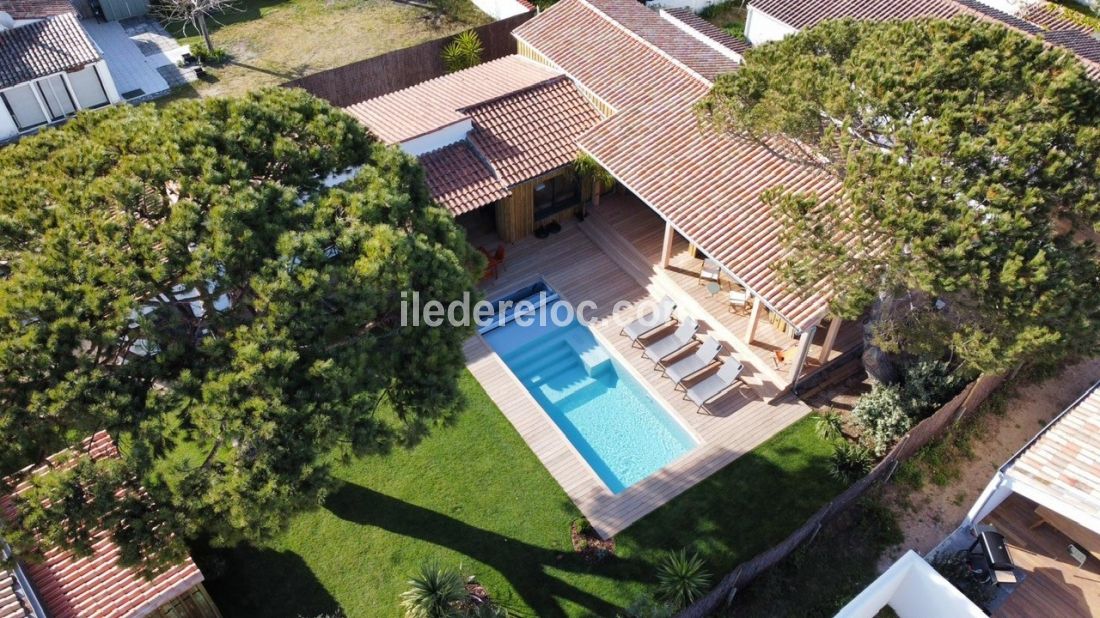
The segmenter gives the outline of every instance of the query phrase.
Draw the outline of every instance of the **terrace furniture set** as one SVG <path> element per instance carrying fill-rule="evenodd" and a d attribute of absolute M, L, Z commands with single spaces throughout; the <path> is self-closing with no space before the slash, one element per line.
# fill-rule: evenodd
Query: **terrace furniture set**
<path fill-rule="evenodd" d="M 718 262 L 709 258 L 703 260 L 698 278 L 700 285 L 705 284 L 712 296 L 720 292 L 722 288 L 721 275 L 721 268 Z M 747 290 L 740 288 L 728 291 L 730 312 L 743 313 L 750 309 L 750 296 Z"/>
<path fill-rule="evenodd" d="M 699 327 L 698 323 L 691 315 L 678 322 L 674 314 L 676 303 L 666 295 L 654 311 L 639 317 L 623 327 L 620 334 L 627 336 L 635 346 L 643 347 L 643 357 L 655 362 L 655 369 L 659 369 L 674 382 L 674 389 L 684 389 L 684 397 L 697 405 L 700 412 L 705 408 L 706 403 L 723 393 L 740 380 L 745 367 L 733 357 L 725 361 L 716 361 L 721 364 L 718 372 L 688 387 L 685 382 L 714 363 L 722 349 L 721 344 L 711 336 L 704 337 L 700 345 L 689 355 L 669 363 L 670 358 L 678 356 L 698 341 L 695 336 Z M 671 333 L 647 342 L 641 341 L 677 322 L 677 328 Z"/>

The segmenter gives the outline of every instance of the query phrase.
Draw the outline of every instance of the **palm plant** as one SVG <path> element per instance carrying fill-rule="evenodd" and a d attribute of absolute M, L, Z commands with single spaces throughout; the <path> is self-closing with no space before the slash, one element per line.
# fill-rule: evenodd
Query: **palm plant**
<path fill-rule="evenodd" d="M 829 460 L 829 473 L 833 478 L 846 483 L 851 483 L 867 474 L 873 466 L 873 457 L 867 448 L 859 444 L 844 442 L 836 447 Z"/>
<path fill-rule="evenodd" d="M 401 595 L 406 618 L 458 618 L 464 615 L 460 604 L 468 598 L 462 575 L 456 569 L 440 567 L 437 563 L 426 563 L 421 566 L 418 573 L 408 581 L 409 589 Z"/>
<path fill-rule="evenodd" d="M 816 433 L 823 439 L 829 441 L 833 441 L 839 439 L 843 434 L 843 422 L 839 414 L 835 412 L 827 412 L 817 416 L 815 422 Z"/>
<path fill-rule="evenodd" d="M 475 66 L 481 62 L 481 57 L 484 50 L 481 40 L 476 32 L 469 30 L 457 35 L 443 50 L 441 56 L 448 72 L 454 72 Z"/>
<path fill-rule="evenodd" d="M 584 153 L 579 153 L 573 163 L 573 169 L 576 174 L 581 177 L 589 180 L 593 183 L 592 204 L 597 206 L 599 202 L 599 197 L 603 189 L 612 187 L 615 182 L 615 178 L 592 157 Z"/>
<path fill-rule="evenodd" d="M 662 559 L 657 569 L 658 586 L 657 588 L 659 596 L 677 608 L 685 607 L 701 597 L 710 586 L 711 574 L 705 568 L 704 561 L 694 552 L 689 559 L 685 548 L 677 552 L 670 552 Z"/>

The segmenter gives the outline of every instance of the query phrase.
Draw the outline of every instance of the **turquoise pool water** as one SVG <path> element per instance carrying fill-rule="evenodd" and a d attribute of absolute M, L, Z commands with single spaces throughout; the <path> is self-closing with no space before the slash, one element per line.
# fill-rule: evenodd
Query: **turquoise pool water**
<path fill-rule="evenodd" d="M 684 455 L 698 444 L 693 438 L 601 345 L 586 326 L 574 320 L 566 325 L 520 325 L 513 322 L 484 333 L 484 337 L 611 491 L 616 494 Z M 561 300 L 554 300 L 538 312 L 552 311 Z"/>

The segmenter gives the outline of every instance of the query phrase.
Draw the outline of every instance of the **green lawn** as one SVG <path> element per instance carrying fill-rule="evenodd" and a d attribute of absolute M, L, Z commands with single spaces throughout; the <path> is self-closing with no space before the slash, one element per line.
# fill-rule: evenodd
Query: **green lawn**
<path fill-rule="evenodd" d="M 617 536 L 618 556 L 604 565 L 590 566 L 572 556 L 568 523 L 580 514 L 471 376 L 462 378 L 467 407 L 454 424 L 438 428 L 417 447 L 362 459 L 338 471 L 346 485 L 329 498 L 324 508 L 295 517 L 286 533 L 262 547 L 243 547 L 218 554 L 215 561 L 225 574 L 207 582 L 226 618 L 241 616 L 312 616 L 339 608 L 350 617 L 399 615 L 398 598 L 408 577 L 423 560 L 437 560 L 476 575 L 493 595 L 522 615 L 555 616 L 610 616 L 644 590 L 652 576 L 653 564 L 663 550 L 691 546 L 705 556 L 716 576 L 781 539 L 842 488 L 825 472 L 830 447 L 817 438 L 809 421 L 802 421 Z M 204 568 L 211 561 L 196 551 Z"/>
<path fill-rule="evenodd" d="M 265 86 L 278 84 L 325 69 L 332 68 L 451 34 L 492 20 L 467 1 L 458 2 L 457 16 L 435 25 L 428 10 L 390 0 L 241 0 L 235 7 L 210 22 L 214 44 L 231 52 L 231 61 L 223 67 L 212 69 L 208 80 L 196 82 L 174 94 L 173 98 L 239 94 Z M 180 24 L 170 24 L 168 29 L 184 43 L 196 46 L 203 45 L 202 39 L 191 27 L 185 31 Z"/>

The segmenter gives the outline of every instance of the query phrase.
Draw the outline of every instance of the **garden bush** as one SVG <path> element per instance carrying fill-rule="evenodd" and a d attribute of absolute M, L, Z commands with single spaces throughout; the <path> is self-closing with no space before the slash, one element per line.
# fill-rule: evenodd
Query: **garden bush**
<path fill-rule="evenodd" d="M 899 386 L 876 384 L 871 391 L 863 395 L 853 409 L 853 416 L 870 437 L 877 455 L 882 455 L 913 426 L 914 422 L 903 406 L 901 390 Z"/>
<path fill-rule="evenodd" d="M 869 472 L 873 466 L 873 459 L 868 449 L 860 444 L 848 442 L 843 442 L 837 446 L 830 457 L 829 472 L 836 479 L 846 483 L 851 483 L 861 478 Z"/>

